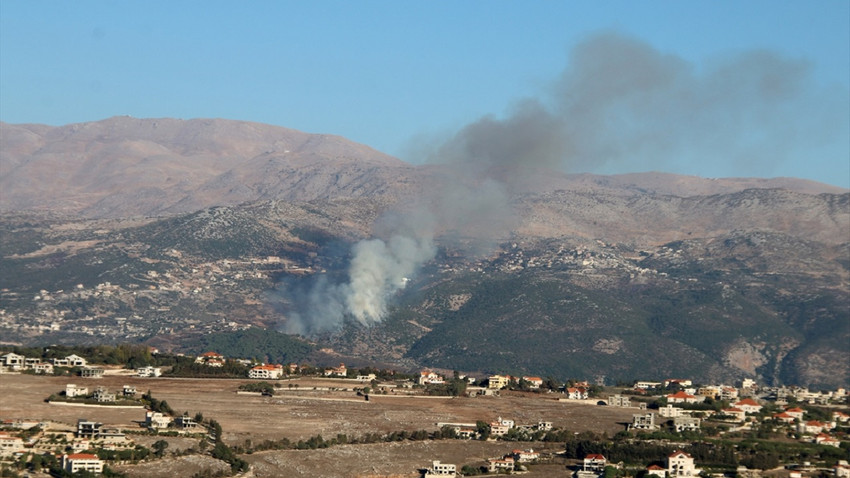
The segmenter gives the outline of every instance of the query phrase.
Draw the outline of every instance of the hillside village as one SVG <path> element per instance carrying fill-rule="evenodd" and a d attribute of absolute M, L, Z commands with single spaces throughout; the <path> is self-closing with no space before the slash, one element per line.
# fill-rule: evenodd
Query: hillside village
<path fill-rule="evenodd" d="M 452 421 L 434 423 L 432 430 L 401 430 L 385 436 L 373 436 L 368 440 L 428 440 L 441 439 L 491 441 L 513 443 L 511 450 L 480 463 L 447 463 L 439 456 L 419 470 L 424 477 L 511 473 L 533 470 L 536 464 L 565 459 L 564 477 L 591 478 L 638 476 L 680 477 L 713 476 L 786 476 L 793 478 L 830 476 L 847 477 L 850 472 L 850 413 L 847 390 L 815 391 L 800 387 L 763 387 L 748 379 L 739 384 L 698 384 L 688 379 L 638 380 L 628 386 L 604 387 L 577 380 L 559 382 L 534 376 L 489 375 L 476 378 L 454 372 L 453 377 L 429 368 L 412 375 L 389 370 L 348 368 L 342 363 L 328 368 L 299 364 L 269 364 L 229 357 L 211 351 L 184 359 L 201 369 L 222 370 L 241 367 L 243 378 L 263 381 L 243 383 L 232 393 L 272 397 L 310 393 L 346 395 L 368 401 L 370 397 L 389 395 L 429 396 L 449 394 L 463 400 L 517 393 L 526 393 L 529 399 L 594 405 L 598 409 L 613 407 L 632 410 L 632 419 L 609 445 L 604 437 L 581 441 L 543 415 L 533 423 L 520 423 L 506 416 L 480 416 L 476 422 Z M 36 472 L 49 469 L 58 474 L 91 473 L 118 477 L 111 467 L 160 459 L 167 454 L 168 436 L 194 437 L 202 445 L 193 453 L 205 453 L 230 464 L 234 473 L 248 472 L 251 467 L 238 456 L 248 450 L 223 443 L 220 425 L 203 414 L 203 408 L 193 416 L 173 411 L 166 402 L 155 399 L 156 383 L 169 375 L 168 367 L 145 365 L 130 369 L 91 363 L 88 358 L 73 354 L 48 360 L 9 352 L 0 355 L 0 373 L 56 375 L 75 380 L 45 399 L 60 405 L 122 407 L 138 411 L 138 419 L 117 427 L 88 419 L 83 411 L 75 423 L 57 423 L 49 417 L 3 417 L 0 450 L 5 477 L 26 470 Z M 778 440 L 787 447 L 795 442 L 806 448 L 793 457 L 808 456 L 808 462 L 782 461 L 780 455 L 734 448 L 735 438 L 750 436 Z M 97 384 L 109 375 L 144 379 L 149 392 L 140 394 L 132 384 L 113 391 Z M 613 459 L 594 449 L 621 457 L 642 442 L 670 451 L 652 458 Z M 699 463 L 706 456 L 699 443 L 730 447 L 730 457 Z M 566 449 L 556 453 L 535 451 L 535 444 L 554 442 L 565 442 Z M 320 439 L 287 446 L 334 446 Z M 306 379 L 319 384 L 308 388 L 298 387 Z M 770 474 L 773 469 L 790 470 L 788 475 Z"/>
<path fill-rule="evenodd" d="M 153 335 L 173 335 L 243 330 L 256 325 L 270 325 L 258 321 L 267 315 L 264 292 L 274 288 L 274 278 L 280 274 L 295 276 L 317 274 L 335 266 L 338 259 L 313 252 L 300 256 L 287 257 L 271 256 L 234 259 L 207 260 L 173 249 L 156 258 L 149 258 L 141 244 L 121 246 L 138 261 L 139 272 L 124 277 L 121 283 L 105 281 L 91 284 L 77 283 L 62 289 L 26 293 L 8 288 L 0 290 L 0 297 L 5 305 L 0 311 L 0 332 L 9 340 L 28 342 L 44 337 L 69 339 L 77 343 L 134 341 Z M 524 244 L 515 242 L 507 244 L 491 256 L 470 262 L 459 256 L 446 255 L 436 267 L 442 275 L 463 272 L 493 272 L 514 273 L 531 268 L 566 269 L 589 280 L 611 278 L 667 275 L 637 264 L 638 257 L 625 257 L 612 245 L 598 242 L 581 246 Z M 207 313 L 213 303 L 226 313 Z M 232 300 L 239 308 L 227 304 Z"/>

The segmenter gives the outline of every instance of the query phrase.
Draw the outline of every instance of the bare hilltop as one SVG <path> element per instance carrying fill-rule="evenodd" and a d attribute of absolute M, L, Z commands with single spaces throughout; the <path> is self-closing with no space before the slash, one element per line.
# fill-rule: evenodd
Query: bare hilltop
<path fill-rule="evenodd" d="M 509 168 L 483 171 L 437 162 L 415 166 L 341 137 L 306 133 L 271 125 L 219 119 L 144 119 L 116 117 L 101 121 L 61 126 L 0 124 L 0 212 L 2 218 L 0 261 L 5 339 L 12 343 L 144 341 L 168 349 L 199 346 L 204 338 L 254 327 L 308 335 L 328 362 L 343 359 L 408 367 L 429 366 L 470 371 L 547 374 L 612 381 L 641 375 L 683 375 L 729 381 L 749 377 L 772 383 L 839 385 L 850 383 L 850 191 L 797 178 L 703 178 L 654 172 L 607 176 L 524 169 L 521 160 Z M 379 288 L 359 297 L 353 263 L 373 268 L 361 277 L 380 278 Z M 342 308 L 365 297 L 373 297 L 365 316 Z M 358 261 L 366 245 L 372 247 L 372 261 Z"/>

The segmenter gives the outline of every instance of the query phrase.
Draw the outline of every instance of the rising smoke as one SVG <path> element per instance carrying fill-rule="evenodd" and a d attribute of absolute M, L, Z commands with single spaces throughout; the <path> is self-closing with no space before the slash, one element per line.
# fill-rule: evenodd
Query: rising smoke
<path fill-rule="evenodd" d="M 296 308 L 287 315 L 286 331 L 310 334 L 339 329 L 348 318 L 368 327 L 386 316 L 388 301 L 423 264 L 435 257 L 434 235 L 460 231 L 464 236 L 495 241 L 512 229 L 518 219 L 511 211 L 510 198 L 548 171 L 580 172 L 589 171 L 605 172 L 606 167 L 614 165 L 620 171 L 670 170 L 673 164 L 698 165 L 704 175 L 715 176 L 715 164 L 734 162 L 740 171 L 764 174 L 773 164 L 797 157 L 816 142 L 848 131 L 850 96 L 845 92 L 827 95 L 813 86 L 806 61 L 786 59 L 767 51 L 752 51 L 726 57 L 698 66 L 634 39 L 615 34 L 601 34 L 574 47 L 565 70 L 546 94 L 518 101 L 504 118 L 486 116 L 416 154 L 418 161 L 441 164 L 451 170 L 428 197 L 415 198 L 417 214 L 394 214 L 392 220 L 382 222 L 375 238 L 355 243 L 347 275 L 336 284 L 321 277 L 306 290 L 289 290 Z"/>

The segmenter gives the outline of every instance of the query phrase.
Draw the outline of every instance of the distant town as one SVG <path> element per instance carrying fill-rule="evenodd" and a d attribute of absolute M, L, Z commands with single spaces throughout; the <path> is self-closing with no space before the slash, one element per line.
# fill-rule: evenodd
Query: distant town
<path fill-rule="evenodd" d="M 807 477 L 850 477 L 850 412 L 847 389 L 811 390 L 804 387 L 763 387 L 748 378 L 737 384 L 699 384 L 685 378 L 641 380 L 608 388 L 581 380 L 557 381 L 536 376 L 513 376 L 506 373 L 474 377 L 455 372 L 425 369 L 416 374 L 369 368 L 349 368 L 343 363 L 328 368 L 302 364 L 266 364 L 209 351 L 195 356 L 162 354 L 144 346 L 102 348 L 101 361 L 121 356 L 125 363 L 102 363 L 76 353 L 56 357 L 46 348 L 39 357 L 11 351 L 0 354 L 0 371 L 7 379 L 15 374 L 65 378 L 65 386 L 42 398 L 51 405 L 64 407 L 111 407 L 137 411 L 137 420 L 118 425 L 88 419 L 84 408 L 75 423 L 57 421 L 48 416 L 4 416 L 0 436 L 2 476 L 92 476 L 127 476 L 116 470 L 125 465 L 161 460 L 169 454 L 167 437 L 193 438 L 199 444 L 191 451 L 229 464 L 229 471 L 215 476 L 254 476 L 245 455 L 269 448 L 314 449 L 346 444 L 404 440 L 453 440 L 515 443 L 511 450 L 482 462 L 450 463 L 437 456 L 411 473 L 426 477 L 465 476 L 510 473 L 533 473 L 535 468 L 562 460 L 561 475 L 582 478 L 643 477 Z M 481 416 L 473 422 L 461 418 L 433 423 L 430 430 L 399 430 L 395 432 L 326 440 L 319 436 L 306 440 L 247 445 L 227 443 L 220 423 L 200 410 L 193 414 L 173 410 L 167 402 L 156 397 L 157 380 L 201 378 L 234 378 L 232 394 L 272 398 L 307 393 L 365 401 L 385 396 L 452 397 L 456 400 L 487 399 L 505 394 L 522 394 L 529 401 L 587 404 L 588 410 L 629 409 L 631 417 L 614 437 L 591 433 L 573 433 L 558 426 L 548 417 L 522 423 L 507 415 Z M 145 379 L 146 392 L 131 384 L 110 388 L 101 384 L 105 377 Z M 560 451 L 538 451 L 538 444 L 562 443 Z"/>

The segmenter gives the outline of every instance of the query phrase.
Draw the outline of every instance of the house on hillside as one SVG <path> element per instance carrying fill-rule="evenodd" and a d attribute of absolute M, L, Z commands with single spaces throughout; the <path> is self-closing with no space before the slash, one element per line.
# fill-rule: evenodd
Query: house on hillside
<path fill-rule="evenodd" d="M 666 469 L 662 466 L 655 464 L 651 464 L 646 469 L 646 476 L 656 476 L 660 478 L 665 478 L 666 474 Z"/>
<path fill-rule="evenodd" d="M 687 416 L 674 417 L 672 427 L 676 432 L 691 431 L 698 431 L 700 428 L 701 419 L 699 418 Z"/>
<path fill-rule="evenodd" d="M 147 411 L 145 415 L 145 427 L 152 429 L 160 429 L 167 428 L 171 424 L 172 420 L 170 417 L 159 412 Z"/>
<path fill-rule="evenodd" d="M 667 456 L 667 472 L 669 477 L 697 477 L 702 470 L 695 468 L 694 460 L 691 454 L 678 450 Z"/>
<path fill-rule="evenodd" d="M 762 408 L 760 404 L 751 398 L 745 398 L 733 404 L 733 406 L 742 410 L 748 414 L 754 414 L 759 413 Z"/>
<path fill-rule="evenodd" d="M 99 387 L 94 391 L 93 397 L 97 402 L 101 403 L 110 402 L 114 402 L 116 399 L 116 394 L 108 391 L 105 387 Z"/>
<path fill-rule="evenodd" d="M 69 454 L 62 455 L 62 468 L 66 471 L 71 473 L 86 472 L 98 474 L 103 472 L 104 462 L 95 455 L 82 453 Z"/>
<path fill-rule="evenodd" d="M 54 366 L 71 367 L 86 367 L 87 363 L 86 359 L 74 354 L 61 358 L 54 358 L 52 362 Z"/>
<path fill-rule="evenodd" d="M 40 374 L 51 375 L 54 373 L 54 365 L 51 363 L 44 362 L 40 362 L 32 366 L 32 368 L 36 374 Z"/>
<path fill-rule="evenodd" d="M 0 457 L 5 457 L 14 455 L 16 453 L 25 451 L 24 448 L 24 443 L 22 438 L 10 435 L 5 432 L 0 432 Z"/>
<path fill-rule="evenodd" d="M 840 447 L 840 440 L 825 433 L 820 433 L 814 437 L 812 441 L 817 444 L 826 445 L 836 447 Z"/>
<path fill-rule="evenodd" d="M 850 465 L 847 460 L 840 460 L 833 468 L 833 476 L 836 478 L 850 478 Z"/>
<path fill-rule="evenodd" d="M 721 413 L 730 417 L 737 422 L 742 422 L 746 419 L 746 415 L 744 411 L 740 409 L 735 407 L 721 409 Z"/>
<path fill-rule="evenodd" d="M 661 382 L 641 381 L 637 381 L 634 386 L 635 389 L 640 389 L 645 390 L 651 388 L 655 388 L 661 386 Z"/>
<path fill-rule="evenodd" d="M 347 377 L 347 371 L 346 367 L 344 363 L 340 363 L 338 367 L 326 368 L 324 371 L 324 376 L 328 377 L 332 376 L 341 377 Z"/>
<path fill-rule="evenodd" d="M 543 380 L 541 377 L 535 376 L 523 376 L 522 379 L 529 383 L 530 388 L 540 388 L 543 384 Z"/>
<path fill-rule="evenodd" d="M 203 364 L 214 367 L 223 366 L 226 357 L 216 352 L 210 351 L 202 354 L 196 357 L 195 362 L 197 364 Z"/>
<path fill-rule="evenodd" d="M 569 387 L 565 389 L 565 393 L 568 399 L 577 400 L 585 400 L 588 398 L 588 394 L 587 389 L 578 387 Z"/>
<path fill-rule="evenodd" d="M 197 422 L 192 418 L 187 415 L 181 415 L 183 416 L 176 417 L 174 421 L 177 427 L 183 430 L 192 430 L 197 428 L 198 426 Z"/>
<path fill-rule="evenodd" d="M 149 366 L 141 367 L 136 369 L 136 373 L 138 377 L 142 378 L 149 377 L 157 377 L 161 376 L 162 372 L 161 368 L 157 367 Z"/>
<path fill-rule="evenodd" d="M 607 460 L 603 455 L 599 454 L 589 454 L 583 459 L 582 471 L 587 471 L 600 472 L 604 471 L 607 464 Z"/>
<path fill-rule="evenodd" d="M 274 365 L 270 364 L 268 365 L 259 365 L 250 369 L 248 373 L 249 378 L 256 379 L 272 379 L 274 380 L 279 379 L 283 376 L 284 370 L 282 365 Z"/>
<path fill-rule="evenodd" d="M 633 422 L 630 427 L 631 429 L 642 430 L 652 430 L 656 429 L 655 420 L 655 413 L 647 413 L 645 414 L 637 414 L 633 415 Z"/>
<path fill-rule="evenodd" d="M 453 477 L 457 476 L 457 472 L 456 465 L 452 464 L 442 463 L 438 460 L 434 460 L 429 468 L 426 469 L 423 475 L 423 478 L 441 477 Z"/>
<path fill-rule="evenodd" d="M 518 449 L 514 449 L 510 455 L 514 459 L 516 463 L 526 463 L 535 461 L 540 458 L 540 453 L 536 452 L 532 449 L 524 450 Z"/>
<path fill-rule="evenodd" d="M 0 357 L 0 365 L 8 369 L 13 371 L 17 371 L 23 369 L 25 365 L 26 356 L 24 356 L 10 352 L 1 356 Z"/>
<path fill-rule="evenodd" d="M 739 396 L 739 392 L 737 388 L 729 386 L 721 386 L 720 392 L 718 399 L 728 401 L 737 400 Z"/>
<path fill-rule="evenodd" d="M 77 424 L 77 429 L 75 435 L 78 438 L 82 438 L 95 439 L 99 438 L 103 425 L 102 423 L 88 420 L 86 419 L 78 419 Z"/>
<path fill-rule="evenodd" d="M 508 456 L 501 458 L 492 458 L 488 459 L 488 471 L 491 473 L 508 472 L 512 472 L 515 467 L 515 461 L 513 457 Z"/>
<path fill-rule="evenodd" d="M 682 416 L 684 410 L 680 407 L 676 407 L 668 403 L 665 407 L 659 407 L 658 411 L 658 415 L 662 417 L 669 418 L 673 418 Z"/>
<path fill-rule="evenodd" d="M 798 419 L 791 415 L 786 412 L 781 412 L 772 415 L 772 419 L 788 424 L 793 424 Z"/>
<path fill-rule="evenodd" d="M 630 397 L 620 394 L 610 395 L 607 402 L 609 406 L 620 407 L 631 407 Z"/>
<path fill-rule="evenodd" d="M 680 391 L 673 394 L 668 394 L 666 397 L 668 404 L 673 403 L 681 403 L 692 404 L 699 403 L 704 401 L 704 397 L 698 397 L 694 395 L 687 393 L 683 391 Z"/>
<path fill-rule="evenodd" d="M 84 397 L 88 395 L 88 387 L 79 387 L 74 384 L 66 384 L 65 395 L 67 398 Z"/>
<path fill-rule="evenodd" d="M 810 421 L 800 422 L 797 426 L 797 430 L 799 433 L 816 435 L 832 428 L 831 424 L 826 423 L 815 420 L 808 420 Z"/>
<path fill-rule="evenodd" d="M 508 375 L 504 376 L 500 375 L 493 375 L 488 378 L 488 389 L 498 390 L 504 388 L 508 386 L 513 377 Z"/>
<path fill-rule="evenodd" d="M 442 384 L 446 382 L 443 377 L 428 369 L 426 369 L 421 371 L 418 381 L 419 385 L 436 384 Z"/>
<path fill-rule="evenodd" d="M 86 378 L 102 378 L 105 373 L 105 369 L 100 367 L 96 367 L 84 366 L 80 371 L 80 376 Z"/>

